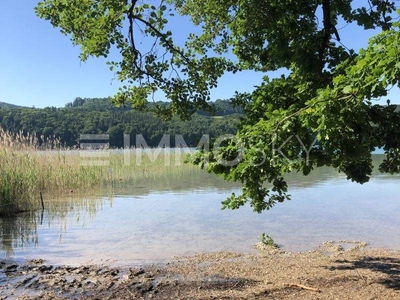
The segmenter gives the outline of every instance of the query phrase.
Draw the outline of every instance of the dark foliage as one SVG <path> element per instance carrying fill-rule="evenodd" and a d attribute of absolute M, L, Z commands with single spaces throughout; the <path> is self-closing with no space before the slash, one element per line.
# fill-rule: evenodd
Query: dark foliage
<path fill-rule="evenodd" d="M 175 146 L 175 135 L 182 135 L 187 145 L 191 147 L 195 147 L 203 134 L 208 134 L 211 138 L 225 134 L 235 134 L 236 126 L 240 118 L 240 111 L 232 107 L 228 101 L 218 100 L 212 104 L 215 110 L 215 115 L 211 116 L 205 113 L 193 115 L 191 121 L 182 121 L 177 117 L 165 122 L 156 117 L 151 112 L 140 112 L 125 106 L 117 108 L 105 98 L 82 99 L 78 97 L 63 108 L 48 107 L 41 109 L 6 106 L 0 110 L 0 126 L 3 130 L 13 132 L 35 133 L 39 137 L 43 135 L 43 139 L 54 136 L 60 139 L 63 144 L 69 147 L 79 146 L 80 134 L 108 134 L 110 147 L 124 147 L 123 134 L 130 134 L 130 146 L 136 146 L 136 135 L 142 135 L 149 147 L 157 147 L 164 134 L 171 134 L 171 147 Z M 159 102 L 158 105 L 168 106 L 168 102 Z"/>

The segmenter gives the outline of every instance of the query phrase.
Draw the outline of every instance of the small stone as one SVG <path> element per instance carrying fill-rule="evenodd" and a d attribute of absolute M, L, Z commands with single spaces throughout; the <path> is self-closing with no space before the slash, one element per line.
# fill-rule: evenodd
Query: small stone
<path fill-rule="evenodd" d="M 16 264 L 12 264 L 5 267 L 5 272 L 15 272 L 18 267 L 18 265 Z"/>
<path fill-rule="evenodd" d="M 44 266 L 41 266 L 38 268 L 41 273 L 42 271 L 42 273 L 47 271 L 51 271 L 53 267 L 52 266 L 48 266 L 42 265 Z"/>
<path fill-rule="evenodd" d="M 142 269 L 136 270 L 134 270 L 130 269 L 131 276 L 137 276 L 141 275 L 145 273 L 144 269 L 140 268 Z"/>
<path fill-rule="evenodd" d="M 108 285 L 107 290 L 109 290 L 114 286 L 114 282 L 112 282 Z"/>

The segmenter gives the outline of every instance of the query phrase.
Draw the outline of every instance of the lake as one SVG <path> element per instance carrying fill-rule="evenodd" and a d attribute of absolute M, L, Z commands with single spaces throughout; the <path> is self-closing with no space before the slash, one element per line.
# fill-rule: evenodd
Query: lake
<path fill-rule="evenodd" d="M 329 168 L 319 168 L 307 177 L 297 174 L 287 175 L 292 200 L 277 204 L 274 208 L 261 214 L 254 213 L 249 206 L 236 210 L 221 210 L 221 202 L 233 192 L 240 193 L 240 185 L 233 183 L 228 183 L 200 170 L 189 176 L 178 176 L 158 178 L 145 177 L 134 183 L 117 183 L 112 197 L 78 197 L 70 195 L 60 199 L 52 199 L 50 195 L 45 195 L 46 211 L 21 216 L 15 220 L 0 219 L 1 246 L 0 257 L 21 261 L 40 257 L 52 264 L 68 264 L 73 265 L 86 264 L 131 265 L 167 261 L 175 256 L 190 255 L 200 252 L 229 251 L 254 252 L 252 245 L 259 241 L 259 236 L 264 232 L 269 235 L 287 251 L 304 251 L 311 250 L 325 241 L 334 240 L 364 241 L 375 247 L 400 248 L 400 175 L 374 174 L 370 182 L 362 185 L 346 180 L 345 176 Z M 375 154 L 374 159 L 376 165 L 382 156 Z"/>

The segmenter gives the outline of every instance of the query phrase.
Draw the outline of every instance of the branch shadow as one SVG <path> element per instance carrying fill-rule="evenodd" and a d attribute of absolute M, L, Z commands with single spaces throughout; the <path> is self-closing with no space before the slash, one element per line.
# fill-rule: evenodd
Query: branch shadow
<path fill-rule="evenodd" d="M 369 270 L 376 274 L 381 275 L 387 275 L 373 282 L 381 284 L 390 289 L 400 290 L 400 259 L 391 257 L 377 257 L 368 256 L 355 260 L 337 260 L 334 262 L 341 265 L 328 267 L 326 268 L 332 271 L 337 270 L 356 270 Z"/>

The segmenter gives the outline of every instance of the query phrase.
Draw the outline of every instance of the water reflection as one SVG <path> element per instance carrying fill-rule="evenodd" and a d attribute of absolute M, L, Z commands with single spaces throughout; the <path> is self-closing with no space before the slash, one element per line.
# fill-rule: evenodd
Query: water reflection
<path fill-rule="evenodd" d="M 37 225 L 40 221 L 40 216 L 34 213 L 23 213 L 17 218 L 0 218 L 0 232 L 1 250 L 5 255 L 8 258 L 13 256 L 15 248 L 21 249 L 25 247 L 29 247 L 34 246 L 38 244 L 38 238 Z"/>
<path fill-rule="evenodd" d="M 112 204 L 112 199 L 99 196 L 90 198 L 73 196 L 58 198 L 50 198 L 50 195 L 44 195 L 45 203 L 45 210 L 39 210 L 35 212 L 25 213 L 21 213 L 15 218 L 0 218 L 0 231 L 1 251 L 3 258 L 11 259 L 19 252 L 29 249 L 36 248 L 39 244 L 39 231 L 43 228 L 52 228 L 60 231 L 60 237 L 62 237 L 62 233 L 66 231 L 68 226 L 68 222 L 71 222 L 83 225 L 94 218 L 98 210 L 102 210 L 104 203 Z M 70 219 L 72 215 L 75 219 Z"/>
<path fill-rule="evenodd" d="M 175 255 L 184 255 L 204 251 L 251 251 L 251 245 L 258 241 L 258 236 L 264 231 L 289 250 L 299 251 L 308 250 L 324 241 L 335 239 L 362 240 L 377 246 L 400 248 L 400 237 L 397 233 L 400 225 L 400 206 L 398 199 L 400 176 L 376 175 L 369 184 L 361 185 L 346 180 L 344 176 L 329 168 L 319 168 L 306 177 L 296 174 L 290 174 L 287 179 L 291 188 L 292 200 L 279 204 L 273 210 L 257 215 L 248 207 L 233 211 L 220 211 L 221 203 L 231 192 L 240 192 L 239 184 L 226 182 L 200 170 L 192 170 L 189 177 L 186 173 L 157 177 L 148 174 L 134 183 L 119 181 L 114 185 L 114 197 L 76 197 L 72 195 L 58 199 L 45 195 L 46 208 L 44 213 L 22 215 L 16 219 L 0 219 L 0 228 L 2 247 L 1 256 L 21 260 L 33 258 L 44 258 L 51 263 L 62 264 L 102 263 L 113 264 L 128 264 L 167 259 Z M 377 156 L 373 163 L 377 165 L 382 158 Z"/>

